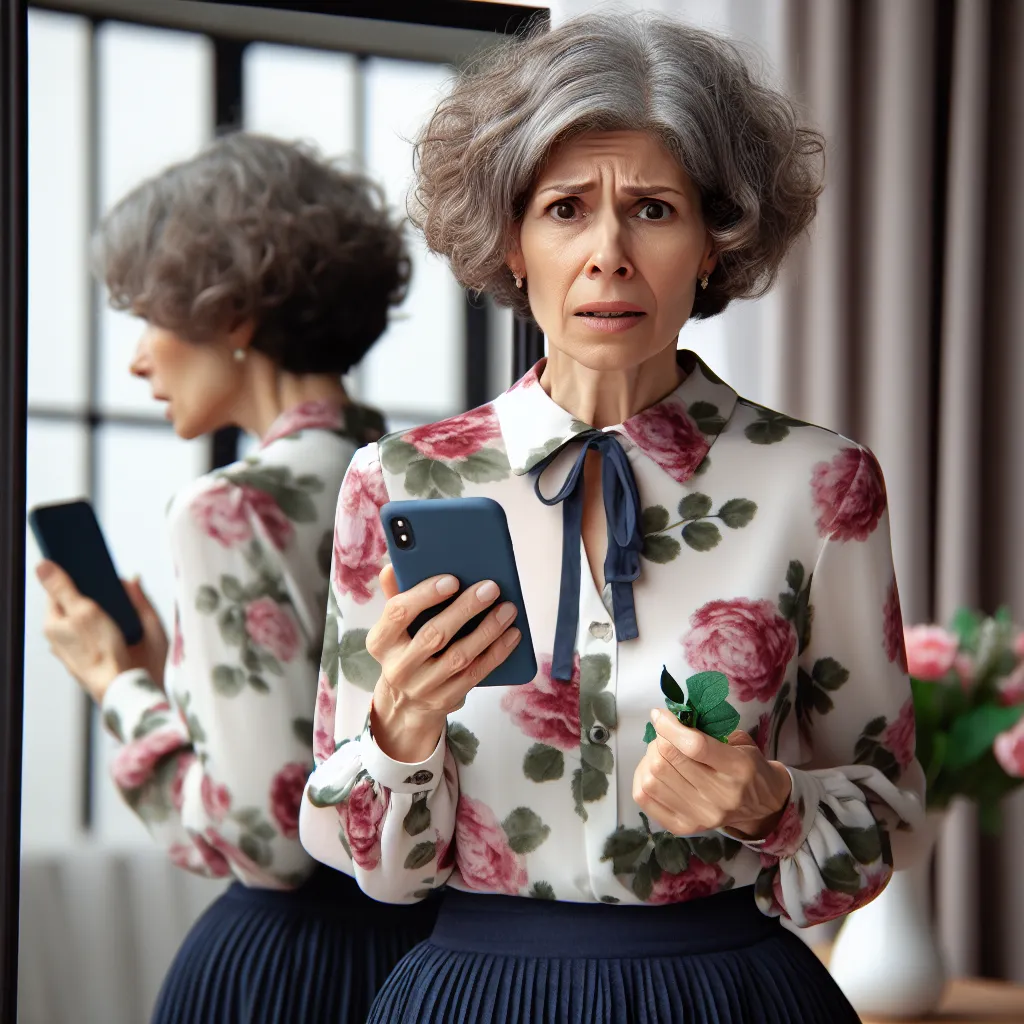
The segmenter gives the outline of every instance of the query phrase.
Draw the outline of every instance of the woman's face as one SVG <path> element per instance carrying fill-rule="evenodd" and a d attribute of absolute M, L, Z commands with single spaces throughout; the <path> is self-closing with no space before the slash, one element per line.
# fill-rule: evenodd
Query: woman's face
<path fill-rule="evenodd" d="M 672 345 L 690 314 L 698 278 L 715 267 L 710 240 L 702 219 L 699 193 L 680 165 L 654 137 L 644 132 L 591 132 L 557 146 L 539 174 L 520 225 L 519 248 L 510 255 L 509 267 L 525 279 L 532 313 L 553 347 L 593 370 L 623 370 L 640 364 Z"/>
<path fill-rule="evenodd" d="M 206 343 L 190 343 L 173 332 L 147 322 L 130 367 L 132 374 L 148 381 L 154 398 L 168 403 L 166 413 L 179 436 L 189 440 L 234 422 L 234 411 L 242 389 L 245 365 L 232 358 L 238 340 L 231 337 Z"/>

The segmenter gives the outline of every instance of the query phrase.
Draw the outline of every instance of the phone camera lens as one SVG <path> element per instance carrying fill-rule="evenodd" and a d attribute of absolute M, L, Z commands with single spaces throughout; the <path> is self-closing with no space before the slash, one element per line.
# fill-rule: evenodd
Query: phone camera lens
<path fill-rule="evenodd" d="M 409 549 L 413 547 L 415 543 L 413 533 L 410 524 L 403 518 L 397 518 L 391 521 L 391 529 L 397 545 L 400 549 Z"/>

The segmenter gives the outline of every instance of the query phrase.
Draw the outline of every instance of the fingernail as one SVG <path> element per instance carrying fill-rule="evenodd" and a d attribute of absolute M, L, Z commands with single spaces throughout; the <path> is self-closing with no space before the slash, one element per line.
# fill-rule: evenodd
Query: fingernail
<path fill-rule="evenodd" d="M 504 635 L 505 647 L 513 647 L 519 642 L 521 635 L 520 631 L 514 628 L 507 631 Z"/>
<path fill-rule="evenodd" d="M 499 589 L 493 581 L 486 581 L 479 586 L 476 591 L 476 595 L 479 600 L 483 602 L 492 602 L 498 595 Z"/>
<path fill-rule="evenodd" d="M 36 569 L 37 578 L 42 581 L 50 577 L 53 572 L 53 567 L 51 563 L 47 562 L 41 562 Z"/>
<path fill-rule="evenodd" d="M 445 576 L 436 582 L 436 588 L 439 593 L 443 595 L 448 595 L 454 593 L 458 588 L 458 580 L 452 576 Z"/>
<path fill-rule="evenodd" d="M 511 620 L 516 616 L 517 610 L 513 603 L 509 602 L 502 605 L 497 611 L 496 616 L 498 622 L 503 625 Z"/>
<path fill-rule="evenodd" d="M 652 709 L 650 716 L 652 723 L 656 725 L 660 718 L 662 714 L 660 709 L 654 708 L 656 709 Z"/>

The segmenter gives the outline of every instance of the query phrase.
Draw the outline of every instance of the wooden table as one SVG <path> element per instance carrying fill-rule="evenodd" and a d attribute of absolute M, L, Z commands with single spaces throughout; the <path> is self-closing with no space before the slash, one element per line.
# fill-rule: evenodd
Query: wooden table
<path fill-rule="evenodd" d="M 935 1014 L 918 1020 L 917 1024 L 1024 1024 L 1024 986 L 1005 982 L 974 978 L 952 980 L 948 985 L 939 1009 Z M 862 1017 L 862 1024 L 888 1024 L 888 1018 L 873 1017 Z M 827 964 L 829 947 L 817 947 L 814 952 Z"/>

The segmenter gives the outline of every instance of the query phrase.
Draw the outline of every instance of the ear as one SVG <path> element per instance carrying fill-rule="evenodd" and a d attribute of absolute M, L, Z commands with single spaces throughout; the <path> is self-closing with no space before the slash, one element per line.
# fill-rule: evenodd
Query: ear
<path fill-rule="evenodd" d="M 512 273 L 521 278 L 526 277 L 526 269 L 519 239 L 519 225 L 517 224 L 512 228 L 513 236 L 510 238 L 506 255 L 506 264 Z"/>
<path fill-rule="evenodd" d="M 714 270 L 717 264 L 718 253 L 714 252 L 713 241 L 708 234 L 706 241 L 700 265 L 700 274 L 706 273 L 710 275 Z"/>
<path fill-rule="evenodd" d="M 229 331 L 224 339 L 229 350 L 241 349 L 246 350 L 250 347 L 255 331 L 255 321 L 248 319 L 241 322 Z"/>

